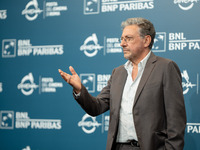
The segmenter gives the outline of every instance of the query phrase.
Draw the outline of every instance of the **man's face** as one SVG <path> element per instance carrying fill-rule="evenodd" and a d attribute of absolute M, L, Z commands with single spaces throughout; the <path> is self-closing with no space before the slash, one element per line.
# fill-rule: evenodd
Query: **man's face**
<path fill-rule="evenodd" d="M 131 60 L 132 62 L 136 59 L 140 59 L 141 56 L 144 51 L 145 47 L 145 38 L 141 38 L 139 32 L 139 27 L 136 25 L 129 25 L 124 28 L 123 31 L 121 38 L 121 44 L 120 44 L 123 49 L 124 57 L 127 59 Z"/>

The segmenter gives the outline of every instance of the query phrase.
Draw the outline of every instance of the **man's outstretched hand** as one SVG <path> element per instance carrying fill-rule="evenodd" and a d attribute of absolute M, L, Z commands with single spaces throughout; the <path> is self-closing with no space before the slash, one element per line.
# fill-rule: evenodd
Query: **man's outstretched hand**
<path fill-rule="evenodd" d="M 81 81 L 78 75 L 75 71 L 71 65 L 69 68 L 69 69 L 72 75 L 68 74 L 65 72 L 64 72 L 60 69 L 58 69 L 59 72 L 61 76 L 66 82 L 72 86 L 74 91 L 75 91 L 76 94 L 80 93 L 81 89 Z"/>

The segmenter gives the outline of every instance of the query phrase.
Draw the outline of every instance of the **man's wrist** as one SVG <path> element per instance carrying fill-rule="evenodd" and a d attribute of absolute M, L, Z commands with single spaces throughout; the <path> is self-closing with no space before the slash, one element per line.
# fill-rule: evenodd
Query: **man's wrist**
<path fill-rule="evenodd" d="M 81 92 L 77 93 L 73 90 L 73 93 L 75 97 L 79 97 L 81 94 Z"/>

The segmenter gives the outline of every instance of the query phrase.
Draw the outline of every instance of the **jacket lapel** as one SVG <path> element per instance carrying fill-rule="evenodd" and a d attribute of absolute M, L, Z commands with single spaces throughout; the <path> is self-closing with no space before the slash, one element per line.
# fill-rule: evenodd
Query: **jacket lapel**
<path fill-rule="evenodd" d="M 139 96 L 141 93 L 151 73 L 155 65 L 155 63 L 157 59 L 157 58 L 153 53 L 152 51 L 151 54 L 148 61 L 147 61 L 142 77 L 138 86 L 137 91 L 135 97 L 135 99 L 133 107 L 134 107 L 136 103 L 138 100 Z"/>

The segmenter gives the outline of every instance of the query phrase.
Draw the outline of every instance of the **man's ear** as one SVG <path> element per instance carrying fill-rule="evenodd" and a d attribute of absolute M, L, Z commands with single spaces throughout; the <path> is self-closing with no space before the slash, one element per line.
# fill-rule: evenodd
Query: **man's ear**
<path fill-rule="evenodd" d="M 144 38 L 144 45 L 145 49 L 147 46 L 148 48 L 151 42 L 151 36 L 150 35 L 146 35 Z"/>

